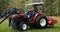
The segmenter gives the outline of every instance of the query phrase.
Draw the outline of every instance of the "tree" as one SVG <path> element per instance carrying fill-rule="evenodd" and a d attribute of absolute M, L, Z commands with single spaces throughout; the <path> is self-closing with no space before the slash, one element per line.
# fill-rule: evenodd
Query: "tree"
<path fill-rule="evenodd" d="M 0 15 L 1 13 L 4 9 L 6 9 L 9 4 L 9 1 L 11 0 L 0 0 Z"/>
<path fill-rule="evenodd" d="M 48 15 L 52 15 L 50 16 L 57 15 L 56 8 L 57 5 L 55 4 L 57 4 L 55 0 L 46 0 L 45 5 L 45 10 L 47 14 Z"/>

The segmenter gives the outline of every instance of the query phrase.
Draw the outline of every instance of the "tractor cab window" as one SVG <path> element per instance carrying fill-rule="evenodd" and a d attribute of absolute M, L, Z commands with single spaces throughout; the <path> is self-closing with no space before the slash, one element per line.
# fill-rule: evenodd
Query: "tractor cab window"
<path fill-rule="evenodd" d="M 38 12 L 43 11 L 43 9 L 41 5 L 37 5 L 37 7 L 36 7 L 38 10 Z M 26 8 L 27 11 L 32 9 L 34 7 L 32 5 L 28 5 Z"/>
<path fill-rule="evenodd" d="M 43 9 L 41 5 L 39 5 L 38 7 L 37 5 L 38 12 L 43 11 Z"/>
<path fill-rule="evenodd" d="M 32 6 L 30 5 L 29 4 L 26 8 L 27 11 L 32 9 Z"/>

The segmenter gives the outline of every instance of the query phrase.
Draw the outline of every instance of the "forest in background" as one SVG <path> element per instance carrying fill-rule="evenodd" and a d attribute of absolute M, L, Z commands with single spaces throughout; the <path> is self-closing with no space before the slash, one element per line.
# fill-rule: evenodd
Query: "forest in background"
<path fill-rule="evenodd" d="M 59 13 L 60 15 L 60 10 L 59 12 L 60 8 L 60 0 L 36 0 L 37 2 L 42 1 L 45 3 L 44 7 L 46 8 L 44 9 L 47 15 L 52 16 L 60 16 Z M 36 1 L 34 0 L 35 1 L 30 0 L 0 0 L 0 13 L 4 10 L 9 6 L 18 8 L 19 9 L 23 9 L 21 10 L 25 11 L 25 3 L 28 1 L 29 3 L 34 2 Z"/>

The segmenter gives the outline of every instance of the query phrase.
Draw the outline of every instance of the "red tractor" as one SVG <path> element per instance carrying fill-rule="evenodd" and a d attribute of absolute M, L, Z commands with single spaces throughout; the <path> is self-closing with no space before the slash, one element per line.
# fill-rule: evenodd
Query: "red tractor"
<path fill-rule="evenodd" d="M 25 30 L 23 31 L 27 30 L 28 26 L 32 27 L 41 28 L 47 28 L 48 25 L 54 25 L 54 24 L 58 22 L 55 20 L 55 19 L 44 16 L 42 13 L 38 12 L 31 12 L 29 11 L 24 13 L 24 12 L 19 11 L 14 8 L 13 11 L 11 11 L 7 13 L 6 14 L 8 15 L 6 15 L 4 20 L 0 22 L 1 23 L 6 19 L 9 17 L 10 20 L 9 21 L 10 24 L 13 29 L 16 29 Z M 32 5 L 34 7 L 36 4 L 36 7 L 35 8 L 40 7 L 40 5 L 42 10 L 43 8 L 42 12 L 43 10 L 44 12 L 44 7 L 43 9 L 44 6 L 43 7 L 43 2 L 39 2 L 41 3 L 36 3 L 26 4 L 26 7 L 28 5 Z M 40 8 L 38 8 L 38 9 L 39 9 Z M 8 13 L 9 13 L 10 14 L 8 14 Z"/>

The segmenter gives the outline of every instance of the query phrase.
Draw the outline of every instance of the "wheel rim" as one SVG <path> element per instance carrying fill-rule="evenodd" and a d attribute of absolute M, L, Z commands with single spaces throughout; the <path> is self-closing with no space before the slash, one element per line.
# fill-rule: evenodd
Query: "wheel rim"
<path fill-rule="evenodd" d="M 25 24 L 23 24 L 22 29 L 25 30 L 27 29 L 27 25 Z"/>
<path fill-rule="evenodd" d="M 46 20 L 45 19 L 41 19 L 40 21 L 40 25 L 43 26 L 47 25 L 46 24 Z"/>

